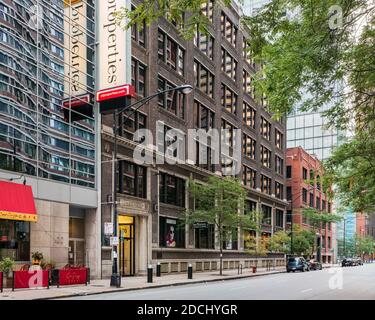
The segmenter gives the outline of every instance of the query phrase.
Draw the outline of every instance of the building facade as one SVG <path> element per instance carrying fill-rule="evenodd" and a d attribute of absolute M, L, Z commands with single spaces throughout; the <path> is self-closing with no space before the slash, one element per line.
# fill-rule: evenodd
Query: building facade
<path fill-rule="evenodd" d="M 321 212 L 332 213 L 332 202 L 323 189 L 321 180 L 324 174 L 321 161 L 311 155 L 299 146 L 295 148 L 288 148 L 286 153 L 287 187 L 287 198 L 290 203 L 287 216 L 287 222 L 288 228 L 292 228 L 292 226 L 297 224 L 306 229 L 312 229 L 307 218 L 303 214 L 303 209 L 308 208 L 313 208 Z M 333 252 L 333 240 L 332 223 L 327 223 L 322 225 L 315 231 L 317 235 L 317 243 L 321 243 L 321 261 L 324 263 L 332 263 L 335 259 Z M 314 252 L 315 258 L 317 258 L 317 252 Z"/>
<path fill-rule="evenodd" d="M 183 40 L 175 24 L 163 18 L 150 26 L 136 25 L 131 29 L 132 81 L 139 98 L 179 85 L 190 84 L 194 87 L 193 93 L 185 96 L 179 93 L 161 95 L 130 115 L 125 115 L 119 120 L 118 145 L 118 174 L 119 256 L 120 274 L 125 275 L 144 274 L 148 263 L 161 263 L 162 272 L 186 271 L 187 263 L 193 263 L 196 270 L 210 270 L 218 267 L 219 244 L 214 226 L 204 225 L 196 227 L 180 224 L 185 209 L 194 206 L 188 194 L 188 182 L 190 178 L 202 181 L 211 175 L 222 175 L 221 164 L 199 163 L 136 165 L 133 158 L 133 151 L 137 144 L 133 142 L 134 131 L 143 128 L 151 130 L 153 137 L 160 136 L 164 139 L 168 128 L 176 128 L 186 134 L 188 129 L 228 129 L 230 133 L 241 128 L 241 170 L 237 176 L 242 180 L 248 194 L 247 210 L 258 210 L 264 213 L 262 232 L 258 236 L 270 237 L 275 231 L 284 229 L 287 203 L 285 199 L 285 150 L 286 144 L 285 121 L 273 121 L 264 104 L 256 103 L 251 82 L 257 67 L 246 50 L 249 32 L 239 26 L 239 11 L 237 5 L 223 8 L 212 1 L 202 9 L 211 22 L 208 27 L 209 35 L 197 34 L 192 41 Z M 113 115 L 104 115 L 102 119 L 101 192 L 103 228 L 105 223 L 111 222 L 113 211 L 111 199 L 113 187 L 112 173 L 115 168 L 113 158 Z M 250 256 L 246 253 L 247 241 L 253 233 L 237 230 L 225 244 L 224 259 L 226 268 L 233 267 Z M 110 236 L 102 235 L 102 264 L 103 276 L 109 276 L 112 270 Z M 160 130 L 156 121 L 162 121 L 167 129 Z M 234 142 L 234 136 L 230 135 L 230 141 Z M 133 6 L 137 6 L 138 2 L 134 1 Z"/>
<path fill-rule="evenodd" d="M 84 264 L 89 266 L 94 277 L 99 275 L 100 222 L 97 210 L 98 205 L 95 149 L 98 139 L 95 117 L 93 113 L 78 121 L 72 122 L 79 113 L 64 107 L 72 105 L 72 101 L 83 101 L 85 97 L 89 97 L 86 101 L 87 107 L 93 109 L 91 97 L 94 93 L 95 63 L 95 1 L 31 0 L 4 1 L 0 2 L 0 180 L 11 180 L 15 183 L 22 183 L 22 179 L 32 188 L 37 212 L 37 222 L 7 219 L 4 214 L 0 214 L 0 258 L 8 256 L 16 260 L 18 265 L 31 263 L 31 252 L 38 251 L 43 253 L 45 261 L 61 267 L 67 264 Z"/>

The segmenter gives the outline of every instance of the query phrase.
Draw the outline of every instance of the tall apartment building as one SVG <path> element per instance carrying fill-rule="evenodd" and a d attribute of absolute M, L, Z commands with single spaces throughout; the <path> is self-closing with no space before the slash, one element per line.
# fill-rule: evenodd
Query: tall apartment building
<path fill-rule="evenodd" d="M 97 276 L 100 259 L 99 250 L 100 221 L 97 213 L 98 199 L 97 195 L 95 146 L 97 142 L 95 115 L 75 122 L 64 121 L 76 117 L 77 113 L 63 107 L 84 101 L 90 108 L 90 98 L 94 93 L 95 1 L 31 0 L 3 0 L 0 4 L 0 175 L 1 187 L 0 196 L 10 195 L 14 201 L 8 208 L 0 207 L 0 258 L 8 256 L 16 260 L 17 265 L 31 263 L 31 252 L 38 251 L 42 252 L 46 261 L 61 267 L 67 264 L 85 264 L 91 267 L 93 277 Z M 31 186 L 34 199 L 30 199 L 30 207 L 35 202 L 37 217 L 24 214 L 30 208 L 18 209 L 27 203 L 15 190 L 22 190 L 23 179 L 26 186 Z M 9 199 L 2 199 L 1 206 Z"/>
<path fill-rule="evenodd" d="M 203 180 L 211 175 L 220 174 L 221 166 L 217 164 L 200 165 L 192 163 L 170 165 L 162 164 L 145 166 L 134 164 L 133 151 L 136 145 L 132 140 L 135 130 L 142 128 L 150 129 L 154 136 L 165 136 L 165 130 L 159 131 L 155 122 L 163 121 L 167 128 L 177 128 L 186 133 L 189 128 L 215 129 L 242 129 L 242 166 L 238 177 L 242 180 L 248 195 L 246 202 L 248 210 L 262 210 L 264 214 L 261 236 L 268 237 L 277 230 L 283 230 L 285 226 L 285 215 L 287 203 L 285 199 L 285 149 L 286 145 L 285 122 L 274 122 L 262 104 L 255 103 L 251 79 L 257 68 L 246 50 L 249 31 L 239 26 L 239 10 L 234 3 L 229 7 L 222 8 L 211 0 L 203 10 L 211 22 L 208 27 L 209 35 L 197 34 L 192 41 L 183 40 L 174 24 L 163 18 L 149 27 L 137 25 L 131 29 L 131 68 L 132 82 L 139 98 L 177 85 L 190 84 L 194 86 L 193 94 L 184 96 L 180 93 L 162 95 L 142 107 L 124 122 L 124 118 L 119 120 L 118 155 L 118 202 L 120 239 L 119 250 L 120 274 L 131 275 L 145 272 L 148 263 L 161 262 L 162 272 L 186 271 L 188 261 L 198 270 L 208 270 L 217 268 L 219 246 L 214 226 L 201 224 L 197 227 L 181 225 L 180 220 L 185 209 L 194 205 L 188 194 L 188 178 Z M 113 119 L 111 115 L 102 116 L 102 186 L 101 191 L 103 224 L 111 221 L 112 209 L 111 205 L 113 161 Z M 224 256 L 225 266 L 229 268 L 249 256 L 246 251 L 248 240 L 253 233 L 249 231 L 237 230 L 225 244 Z M 103 276 L 109 276 L 112 268 L 110 237 L 103 235 L 102 250 L 102 264 Z M 132 6 L 137 6 L 138 1 L 134 1 Z M 234 138 L 231 134 L 230 140 L 234 143 Z"/>
<path fill-rule="evenodd" d="M 288 148 L 286 152 L 286 158 L 287 198 L 290 202 L 287 215 L 287 224 L 289 228 L 297 224 L 306 229 L 311 229 L 308 219 L 302 212 L 304 208 L 313 208 L 321 212 L 332 213 L 332 202 L 322 188 L 322 180 L 324 173 L 322 169 L 321 161 L 307 152 L 301 147 Z M 321 245 L 321 255 L 323 263 L 332 263 L 335 259 L 332 245 L 333 241 L 332 227 L 333 223 L 321 224 L 321 226 L 315 230 L 317 234 L 317 243 Z M 315 258 L 319 258 L 317 252 L 315 252 Z"/>

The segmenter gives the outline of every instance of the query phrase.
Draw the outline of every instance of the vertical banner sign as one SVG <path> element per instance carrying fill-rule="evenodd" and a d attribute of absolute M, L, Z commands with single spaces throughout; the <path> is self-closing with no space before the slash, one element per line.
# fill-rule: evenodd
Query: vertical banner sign
<path fill-rule="evenodd" d="M 121 26 L 119 26 L 116 17 L 116 12 L 122 8 L 126 8 L 130 9 L 130 2 L 127 0 L 98 0 L 99 7 L 98 24 L 99 40 L 98 57 L 99 79 L 97 79 L 98 85 L 98 90 L 108 89 L 124 85 L 131 82 L 131 78 L 130 68 L 131 64 L 131 53 L 130 49 L 131 41 L 130 30 L 126 30 Z"/>
<path fill-rule="evenodd" d="M 65 34 L 64 39 L 64 59 L 66 71 L 65 72 L 65 82 L 64 84 L 66 99 L 73 98 L 87 93 L 87 37 L 86 33 L 87 23 L 87 6 L 85 2 L 81 0 L 64 0 L 64 30 Z"/>

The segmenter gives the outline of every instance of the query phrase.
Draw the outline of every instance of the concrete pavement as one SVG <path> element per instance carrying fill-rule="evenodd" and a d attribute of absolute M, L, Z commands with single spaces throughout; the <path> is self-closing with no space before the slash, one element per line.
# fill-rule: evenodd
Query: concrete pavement
<path fill-rule="evenodd" d="M 363 266 L 342 268 L 338 267 L 318 271 L 289 273 L 282 273 L 261 277 L 222 281 L 174 287 L 155 288 L 144 290 L 112 293 L 74 298 L 74 299 L 85 300 L 97 299 L 104 300 L 211 300 L 258 300 L 262 299 L 269 300 L 347 300 L 364 299 L 371 300 L 375 299 L 375 264 L 367 264 Z"/>
<path fill-rule="evenodd" d="M 224 275 L 220 277 L 219 271 L 203 272 L 195 272 L 192 280 L 187 280 L 187 273 L 164 275 L 160 277 L 153 276 L 153 283 L 147 283 L 147 276 L 130 277 L 122 278 L 122 288 L 113 288 L 109 286 L 109 279 L 99 280 L 92 280 L 90 284 L 86 286 L 66 286 L 58 288 L 52 285 L 50 289 L 41 288 L 25 289 L 19 289 L 13 292 L 9 289 L 4 289 L 4 293 L 0 293 L 0 300 L 23 300 L 46 299 L 70 297 L 75 297 L 113 292 L 121 292 L 152 288 L 159 288 L 168 286 L 187 285 L 194 283 L 203 283 L 240 278 L 255 277 L 264 275 L 268 275 L 285 272 L 285 267 L 277 267 L 268 271 L 264 268 L 259 268 L 257 273 L 253 274 L 250 269 L 243 269 L 243 273 L 239 275 L 237 270 L 224 270 Z"/>

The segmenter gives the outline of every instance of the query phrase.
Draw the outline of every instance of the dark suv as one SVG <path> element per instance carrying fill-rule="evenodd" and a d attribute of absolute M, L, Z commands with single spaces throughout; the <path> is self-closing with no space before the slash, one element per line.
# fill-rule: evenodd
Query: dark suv
<path fill-rule="evenodd" d="M 287 272 L 291 272 L 290 271 L 294 272 L 298 270 L 303 272 L 306 271 L 310 271 L 310 269 L 308 264 L 306 260 L 302 257 L 290 257 L 289 259 L 288 257 L 287 267 L 286 265 Z"/>

